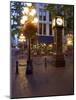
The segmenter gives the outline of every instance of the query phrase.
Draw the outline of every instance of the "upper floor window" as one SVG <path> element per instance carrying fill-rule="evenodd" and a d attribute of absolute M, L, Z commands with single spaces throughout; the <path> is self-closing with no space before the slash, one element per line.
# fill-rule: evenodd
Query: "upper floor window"
<path fill-rule="evenodd" d="M 45 22 L 46 18 L 46 11 L 43 11 L 43 19 Z"/>
<path fill-rule="evenodd" d="M 43 9 L 39 9 L 39 17 L 40 15 L 39 19 L 45 21 L 46 20 L 46 16 L 47 14 L 45 10 Z"/>
<path fill-rule="evenodd" d="M 53 25 L 49 24 L 49 35 L 52 35 L 52 26 Z"/>
<path fill-rule="evenodd" d="M 42 34 L 42 23 L 39 23 L 39 34 Z"/>
<path fill-rule="evenodd" d="M 51 15 L 51 13 L 49 13 L 49 21 L 51 21 L 52 20 Z"/>
<path fill-rule="evenodd" d="M 44 22 L 43 27 L 43 34 L 46 35 L 46 24 Z"/>

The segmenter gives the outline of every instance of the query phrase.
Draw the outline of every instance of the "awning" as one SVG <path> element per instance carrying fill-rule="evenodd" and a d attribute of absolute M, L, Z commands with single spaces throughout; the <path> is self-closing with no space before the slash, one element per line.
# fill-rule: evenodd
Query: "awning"
<path fill-rule="evenodd" d="M 54 42 L 54 36 L 39 36 L 37 37 L 38 39 L 39 44 L 40 43 L 44 43 L 49 44 Z"/>

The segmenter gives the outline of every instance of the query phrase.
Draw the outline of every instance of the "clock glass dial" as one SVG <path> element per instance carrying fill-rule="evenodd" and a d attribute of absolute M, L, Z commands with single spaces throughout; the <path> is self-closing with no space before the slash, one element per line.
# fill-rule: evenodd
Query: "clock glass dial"
<path fill-rule="evenodd" d="M 58 25 L 62 25 L 63 23 L 63 22 L 62 18 L 57 18 L 56 22 L 57 22 Z"/>

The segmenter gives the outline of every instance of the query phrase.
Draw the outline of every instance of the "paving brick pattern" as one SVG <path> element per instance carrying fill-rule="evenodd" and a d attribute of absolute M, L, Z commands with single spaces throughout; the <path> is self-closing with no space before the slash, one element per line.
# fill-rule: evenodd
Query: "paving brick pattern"
<path fill-rule="evenodd" d="M 67 66 L 63 67 L 56 68 L 54 64 L 54 60 L 53 56 L 48 56 L 47 58 L 47 62 L 45 65 L 45 58 L 43 57 L 32 57 L 33 63 L 33 74 L 31 75 L 27 75 L 25 74 L 26 70 L 26 61 L 27 61 L 26 57 L 21 58 L 17 57 L 16 58 L 14 54 L 12 57 L 11 68 L 12 66 L 11 71 L 11 97 L 14 98 L 25 97 L 42 96 L 49 96 L 64 95 L 68 95 L 73 94 L 74 90 L 73 91 L 74 84 L 73 86 L 74 81 L 73 72 L 74 68 L 73 67 L 73 56 L 67 57 L 65 57 L 66 65 Z M 16 72 L 16 60 L 18 60 L 19 64 L 18 68 L 19 72 L 17 76 Z"/>

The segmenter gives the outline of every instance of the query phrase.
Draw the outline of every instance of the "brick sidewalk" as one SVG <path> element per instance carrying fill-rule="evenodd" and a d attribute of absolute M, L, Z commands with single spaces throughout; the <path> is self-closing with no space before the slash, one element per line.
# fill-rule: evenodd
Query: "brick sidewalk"
<path fill-rule="evenodd" d="M 19 62 L 20 63 L 18 69 L 19 67 L 19 73 L 17 76 L 15 73 L 15 64 L 13 63 L 12 65 L 13 69 L 11 74 L 12 78 L 12 86 L 11 84 L 12 90 L 12 95 L 13 99 L 15 97 L 24 97 L 39 96 L 44 96 L 51 95 L 49 96 L 56 95 L 64 95 L 73 94 L 73 60 L 66 59 L 66 67 L 62 68 L 64 67 L 56 68 L 53 63 L 53 58 L 51 57 L 47 57 L 48 61 L 47 66 L 45 66 L 44 59 L 43 57 L 34 57 L 32 58 L 33 60 L 33 73 L 32 75 L 28 75 L 28 76 L 25 74 L 26 70 L 26 59 L 22 59 L 24 58 L 18 60 Z M 15 60 L 14 58 L 13 61 Z"/>

